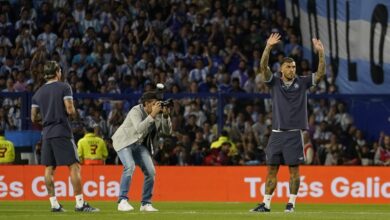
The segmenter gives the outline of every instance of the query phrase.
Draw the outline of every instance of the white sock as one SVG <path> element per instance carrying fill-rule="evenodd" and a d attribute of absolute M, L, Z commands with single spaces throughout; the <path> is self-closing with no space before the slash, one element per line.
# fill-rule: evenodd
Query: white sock
<path fill-rule="evenodd" d="M 264 195 L 263 202 L 264 204 L 265 202 L 265 208 L 266 208 L 270 209 L 271 199 L 272 199 L 272 195 Z"/>
<path fill-rule="evenodd" d="M 76 206 L 80 208 L 81 207 L 84 205 L 84 201 L 83 196 L 81 193 L 80 195 L 76 195 L 75 197 L 76 201 Z"/>
<path fill-rule="evenodd" d="M 51 197 L 49 198 L 51 205 L 52 208 L 59 208 L 60 206 L 60 204 L 59 204 L 57 199 L 56 196 Z"/>
<path fill-rule="evenodd" d="M 291 194 L 289 198 L 289 199 L 288 203 L 292 203 L 295 208 L 295 201 L 297 197 L 297 195 L 295 195 Z"/>

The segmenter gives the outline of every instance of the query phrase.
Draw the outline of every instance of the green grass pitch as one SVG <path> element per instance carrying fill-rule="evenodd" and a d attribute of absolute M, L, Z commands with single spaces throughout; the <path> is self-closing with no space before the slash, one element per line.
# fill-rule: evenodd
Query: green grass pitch
<path fill-rule="evenodd" d="M 61 202 L 67 211 L 64 213 L 51 213 L 49 210 L 49 201 L 30 201 L 26 202 L 14 201 L 0 201 L 0 220 L 20 220 L 24 219 L 31 220 L 44 220 L 48 219 L 53 220 L 57 219 L 62 220 L 71 220 L 75 219 L 80 220 L 112 220 L 127 219 L 136 220 L 140 219 L 157 220 L 200 220 L 205 219 L 209 220 L 252 219 L 269 219 L 276 220 L 283 219 L 316 220 L 325 219 L 330 220 L 334 219 L 345 220 L 361 220 L 366 219 L 383 220 L 390 219 L 390 204 L 385 205 L 335 204 L 307 204 L 297 203 L 296 212 L 292 213 L 284 213 L 284 204 L 272 203 L 272 213 L 252 213 L 247 211 L 257 205 L 253 203 L 221 203 L 199 202 L 155 202 L 154 206 L 161 210 L 156 213 L 143 213 L 139 212 L 139 202 L 131 202 L 135 209 L 134 211 L 125 213 L 116 211 L 116 202 L 110 202 L 92 201 L 91 205 L 100 208 L 102 212 L 96 213 L 75 213 L 73 209 L 74 201 Z"/>

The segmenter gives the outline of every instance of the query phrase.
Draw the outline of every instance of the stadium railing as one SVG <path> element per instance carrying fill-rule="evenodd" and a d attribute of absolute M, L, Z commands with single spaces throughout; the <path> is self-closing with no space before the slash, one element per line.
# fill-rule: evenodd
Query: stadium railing
<path fill-rule="evenodd" d="M 308 99 L 322 99 L 342 101 L 346 104 L 348 112 L 353 116 L 355 125 L 365 133 L 367 139 L 374 141 L 382 130 L 390 134 L 390 94 L 310 94 Z M 269 99 L 271 95 L 267 94 L 251 93 L 180 93 L 176 94 L 166 93 L 163 98 L 184 99 L 194 99 L 198 98 L 203 99 L 217 98 L 217 114 L 218 132 L 220 132 L 224 126 L 224 119 L 223 115 L 226 102 L 229 98 L 235 98 L 238 100 L 245 100 L 249 101 Z M 5 92 L 0 92 L 0 102 L 7 98 L 13 99 L 17 98 L 21 98 L 21 132 L 31 130 L 30 111 L 32 93 L 24 92 L 15 92 L 11 93 Z M 138 103 L 141 94 L 108 94 L 86 93 L 74 93 L 74 99 L 97 99 L 120 100 L 127 101 L 128 106 L 132 106 Z"/>

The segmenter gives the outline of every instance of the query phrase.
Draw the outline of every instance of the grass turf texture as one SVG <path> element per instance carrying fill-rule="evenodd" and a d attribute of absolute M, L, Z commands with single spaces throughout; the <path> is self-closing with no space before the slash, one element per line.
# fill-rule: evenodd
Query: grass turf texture
<path fill-rule="evenodd" d="M 139 219 L 158 220 L 194 220 L 209 219 L 213 220 L 246 219 L 270 219 L 274 220 L 285 219 L 313 220 L 326 219 L 354 220 L 373 219 L 377 220 L 384 219 L 390 219 L 390 204 L 384 205 L 336 204 L 306 204 L 298 203 L 294 213 L 284 213 L 285 204 L 281 204 L 273 203 L 271 213 L 252 213 L 247 211 L 257 205 L 253 203 L 217 203 L 195 202 L 155 202 L 153 205 L 161 211 L 154 213 L 143 213 L 139 211 L 139 203 L 131 202 L 136 210 L 129 212 L 120 212 L 116 211 L 117 205 L 115 202 L 110 202 L 92 201 L 90 205 L 100 208 L 102 212 L 96 213 L 78 213 L 74 212 L 74 201 L 61 202 L 67 212 L 63 213 L 51 213 L 50 208 L 49 201 L 30 201 L 26 202 L 12 201 L 0 201 L 0 220 L 20 220 L 24 219 L 33 220 L 43 220 L 50 219 L 71 220 L 75 219 L 80 220 L 86 219 L 95 220 Z"/>

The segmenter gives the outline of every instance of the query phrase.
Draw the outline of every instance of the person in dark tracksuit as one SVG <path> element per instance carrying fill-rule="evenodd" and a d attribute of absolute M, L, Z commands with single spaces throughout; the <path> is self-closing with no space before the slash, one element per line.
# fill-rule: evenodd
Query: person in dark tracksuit
<path fill-rule="evenodd" d="M 77 153 L 77 148 L 74 141 L 68 117 L 77 115 L 73 102 L 72 91 L 70 85 L 61 81 L 62 70 L 56 61 L 47 61 L 44 66 L 44 76 L 47 82 L 38 89 L 32 98 L 31 115 L 31 119 L 33 123 L 42 123 L 43 127 L 42 136 L 41 163 L 46 166 L 45 171 L 45 182 L 48 193 L 50 197 L 51 209 L 52 212 L 61 212 L 65 211 L 58 201 L 55 195 L 54 176 L 54 172 L 57 166 L 65 165 L 69 167 L 71 181 L 75 194 L 76 202 L 75 211 L 82 212 L 96 212 L 100 210 L 92 207 L 83 199 L 80 171 L 79 159 Z"/>
<path fill-rule="evenodd" d="M 324 48 L 320 40 L 316 39 L 312 39 L 314 47 L 318 54 L 319 62 L 317 72 L 307 76 L 296 76 L 296 65 L 294 60 L 290 57 L 286 57 L 281 61 L 281 72 L 272 74 L 268 66 L 269 55 L 272 47 L 280 41 L 281 36 L 277 33 L 274 33 L 268 38 L 267 43 L 261 58 L 259 72 L 263 80 L 270 89 L 272 101 L 272 132 L 270 136 L 266 150 L 267 166 L 268 172 L 266 180 L 266 187 L 263 202 L 250 211 L 259 212 L 269 212 L 271 209 L 270 205 L 272 196 L 277 184 L 277 175 L 280 165 L 284 164 L 289 166 L 290 178 L 290 184 L 289 186 L 290 196 L 284 212 L 293 212 L 295 208 L 295 202 L 299 188 L 300 182 L 299 165 L 304 162 L 302 131 L 308 128 L 307 101 L 307 89 L 319 83 L 325 74 L 325 61 Z"/>

